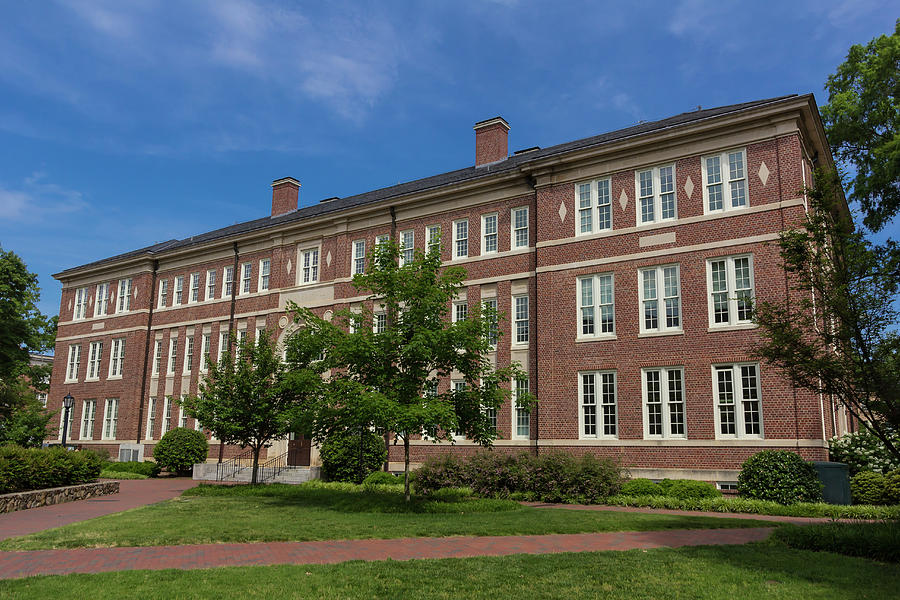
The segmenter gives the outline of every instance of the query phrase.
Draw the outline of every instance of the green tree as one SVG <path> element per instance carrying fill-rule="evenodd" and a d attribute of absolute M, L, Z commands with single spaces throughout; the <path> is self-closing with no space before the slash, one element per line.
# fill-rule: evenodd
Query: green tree
<path fill-rule="evenodd" d="M 854 170 L 850 199 L 859 202 L 865 213 L 864 224 L 875 232 L 883 228 L 900 209 L 900 20 L 897 20 L 893 35 L 880 35 L 865 46 L 855 45 L 850 48 L 846 59 L 828 79 L 826 86 L 829 96 L 828 104 L 822 106 L 821 113 L 829 142 L 836 157 Z"/>
<path fill-rule="evenodd" d="M 9 417 L 0 422 L 0 443 L 12 443 L 24 447 L 40 447 L 46 436 L 47 426 L 51 418 L 51 414 L 42 405 L 24 379 L 18 379 L 11 385 L 3 387 L 3 393 L 10 393 L 9 402 L 15 407 Z"/>
<path fill-rule="evenodd" d="M 332 322 L 321 319 L 308 310 L 293 305 L 289 307 L 301 327 L 288 341 L 288 363 L 295 369 L 293 350 L 321 349 L 320 369 L 331 369 L 315 398 L 315 418 L 310 426 L 315 441 L 324 441 L 330 434 L 371 428 L 380 434 L 391 432 L 404 443 L 405 498 L 410 498 L 409 481 L 410 439 L 425 432 L 430 440 L 448 440 L 458 433 L 481 445 L 489 446 L 497 435 L 488 413 L 499 409 L 510 398 L 509 381 L 526 376 L 518 364 L 496 369 L 488 358 L 496 339 L 497 314 L 492 310 L 472 306 L 466 318 L 451 323 L 447 310 L 460 292 L 467 273 L 461 267 L 442 268 L 439 254 L 435 249 L 427 254 L 416 251 L 413 259 L 399 266 L 400 248 L 392 241 L 378 244 L 367 258 L 370 269 L 354 276 L 354 287 L 369 294 L 369 300 L 377 307 L 376 311 L 366 308 L 357 313 L 347 310 L 337 313 Z M 466 385 L 438 393 L 437 382 L 452 376 Z M 534 399 L 524 394 L 517 401 L 521 407 L 530 407 Z"/>
<path fill-rule="evenodd" d="M 252 483 L 256 483 L 260 451 L 272 442 L 288 435 L 296 418 L 296 399 L 301 390 L 287 388 L 283 383 L 284 366 L 269 336 L 263 331 L 254 344 L 248 341 L 237 345 L 233 338 L 218 364 L 208 359 L 209 373 L 199 384 L 199 395 L 186 397 L 182 402 L 186 414 L 196 419 L 223 443 L 232 443 L 251 448 L 253 455 Z M 236 353 L 229 350 L 236 345 Z"/>
<path fill-rule="evenodd" d="M 900 276 L 900 263 L 895 242 L 876 245 L 855 227 L 843 199 L 838 174 L 834 171 L 817 170 L 814 177 L 815 189 L 807 190 L 810 208 L 803 226 L 780 234 L 780 253 L 791 282 L 789 299 L 759 302 L 755 309 L 755 319 L 763 339 L 756 349 L 758 355 L 776 366 L 797 386 L 834 398 L 857 418 L 868 422 L 871 430 L 895 459 L 900 459 L 900 449 L 892 432 L 900 429 L 900 339 L 895 328 L 899 316 L 895 302 Z"/>

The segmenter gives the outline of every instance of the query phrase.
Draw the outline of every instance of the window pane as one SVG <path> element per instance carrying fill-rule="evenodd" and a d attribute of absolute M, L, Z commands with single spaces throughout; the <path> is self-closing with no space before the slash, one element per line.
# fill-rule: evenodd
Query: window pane
<path fill-rule="evenodd" d="M 682 373 L 680 369 L 674 369 L 667 372 L 669 414 L 670 432 L 673 435 L 685 435 L 685 424 L 684 407 L 682 385 Z"/>
<path fill-rule="evenodd" d="M 600 373 L 601 381 L 601 396 L 603 416 L 603 435 L 615 436 L 617 431 L 616 396 L 615 373 Z"/>
<path fill-rule="evenodd" d="M 594 374 L 582 374 L 582 407 L 584 418 L 584 436 L 596 436 L 596 410 L 595 379 Z"/>
<path fill-rule="evenodd" d="M 674 178 L 673 169 L 670 165 L 669 167 L 663 167 L 659 169 L 661 206 L 661 218 L 666 219 L 675 218 L 676 214 L 675 196 L 674 189 Z"/>
<path fill-rule="evenodd" d="M 760 412 L 759 395 L 756 365 L 747 365 L 741 367 L 742 393 L 742 406 L 743 410 L 745 434 L 753 435 L 757 435 L 761 433 L 760 420 Z"/>
<path fill-rule="evenodd" d="M 648 416 L 648 433 L 651 435 L 662 435 L 662 404 L 660 382 L 660 371 L 647 371 L 645 375 L 646 377 L 646 397 Z"/>

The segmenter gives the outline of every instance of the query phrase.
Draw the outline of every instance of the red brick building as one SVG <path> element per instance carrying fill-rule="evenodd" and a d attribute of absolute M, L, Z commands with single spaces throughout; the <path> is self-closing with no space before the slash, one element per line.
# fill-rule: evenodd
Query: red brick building
<path fill-rule="evenodd" d="M 379 236 L 393 235 L 405 247 L 423 249 L 441 231 L 443 261 L 467 268 L 466 290 L 454 304 L 494 303 L 506 316 L 496 354 L 498 364 L 519 361 L 530 375 L 527 384 L 540 405 L 529 417 L 510 408 L 497 413 L 498 449 L 558 449 L 617 457 L 636 474 L 732 481 L 743 459 L 764 448 L 792 449 L 809 459 L 826 459 L 826 440 L 844 427 L 845 418 L 827 400 L 793 387 L 772 368 L 753 359 L 750 348 L 759 335 L 750 319 L 749 298 L 784 298 L 789 286 L 774 243 L 780 231 L 802 219 L 807 204 L 801 189 L 810 182 L 812 165 L 832 161 L 813 96 L 790 96 L 692 112 L 548 148 L 507 152 L 508 123 L 499 117 L 475 124 L 475 166 L 346 198 L 330 198 L 298 210 L 299 182 L 289 177 L 274 181 L 270 216 L 181 240 L 173 240 L 58 273 L 63 289 L 50 406 L 55 409 L 67 391 L 76 397 L 70 440 L 116 452 L 123 443 L 146 456 L 167 428 L 193 425 L 169 399 L 196 391 L 206 351 L 216 357 L 230 323 L 240 335 L 253 337 L 263 326 L 281 340 L 286 330 L 285 304 L 292 300 L 322 315 L 363 302 L 350 281 Z M 414 462 L 451 446 L 414 441 Z M 476 448 L 463 440 L 452 451 L 469 453 Z M 398 447 L 391 451 L 391 462 L 402 460 Z M 285 451 L 286 441 L 269 452 Z"/>

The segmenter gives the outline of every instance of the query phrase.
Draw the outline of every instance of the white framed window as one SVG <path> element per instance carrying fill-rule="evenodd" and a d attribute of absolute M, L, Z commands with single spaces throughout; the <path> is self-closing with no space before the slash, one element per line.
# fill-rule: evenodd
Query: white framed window
<path fill-rule="evenodd" d="M 41 403 L 42 407 L 46 409 L 47 405 L 48 397 L 48 393 L 46 392 L 37 392 L 36 395 L 36 399 Z"/>
<path fill-rule="evenodd" d="M 206 291 L 205 300 L 215 299 L 215 294 L 217 273 L 215 269 L 207 270 L 206 277 Z"/>
<path fill-rule="evenodd" d="M 759 372 L 759 363 L 737 363 L 739 364 L 713 365 L 712 369 L 717 439 L 756 438 L 763 438 Z"/>
<path fill-rule="evenodd" d="M 131 310 L 132 284 L 132 279 L 128 278 L 129 279 L 123 279 L 118 281 L 118 294 L 117 312 L 127 312 Z"/>
<path fill-rule="evenodd" d="M 576 224 L 576 235 L 584 235 L 612 229 L 611 183 L 609 178 L 596 180 L 575 184 L 577 213 Z"/>
<path fill-rule="evenodd" d="M 170 430 L 172 429 L 172 398 L 169 396 L 165 396 L 164 401 L 163 416 L 161 432 L 161 437 Z"/>
<path fill-rule="evenodd" d="M 73 316 L 74 321 L 75 320 L 85 319 L 86 315 L 88 296 L 88 288 L 85 287 L 76 289 L 75 296 Z"/>
<path fill-rule="evenodd" d="M 677 219 L 677 201 L 675 187 L 675 164 L 671 164 L 635 172 L 637 219 L 637 225 Z"/>
<path fill-rule="evenodd" d="M 497 312 L 498 304 L 496 298 L 487 298 L 482 300 L 483 309 L 490 309 L 493 314 L 491 318 L 490 329 L 488 336 L 488 341 L 493 348 L 496 348 L 499 337 L 499 324 Z"/>
<path fill-rule="evenodd" d="M 244 263 L 242 266 L 242 279 L 240 293 L 245 294 L 250 293 L 251 289 L 252 263 Z"/>
<path fill-rule="evenodd" d="M 380 246 L 386 242 L 390 240 L 390 235 L 386 234 L 380 234 L 375 237 L 375 245 L 376 249 Z"/>
<path fill-rule="evenodd" d="M 210 351 L 211 337 L 211 333 L 204 333 L 202 339 L 201 353 L 200 362 L 200 371 L 204 373 L 208 371 L 208 358 Z"/>
<path fill-rule="evenodd" d="M 577 336 L 581 338 L 600 337 L 615 337 L 614 274 L 599 274 L 594 275 L 578 278 L 578 295 L 580 323 Z"/>
<path fill-rule="evenodd" d="M 227 350 L 229 343 L 229 339 L 230 333 L 227 329 L 220 332 L 219 345 L 218 345 L 216 362 L 220 363 L 224 354 Z"/>
<path fill-rule="evenodd" d="M 159 283 L 158 305 L 157 306 L 158 308 L 162 308 L 166 307 L 168 303 L 168 299 L 169 281 L 166 279 L 162 279 Z"/>
<path fill-rule="evenodd" d="M 159 375 L 161 367 L 161 363 L 163 346 L 163 340 L 158 338 L 155 342 L 153 365 L 153 375 Z"/>
<path fill-rule="evenodd" d="M 580 439 L 614 439 L 618 437 L 617 418 L 617 376 L 616 371 L 592 371 L 590 372 L 579 372 L 579 399 Z"/>
<path fill-rule="evenodd" d="M 642 391 L 644 411 L 644 429 L 645 439 L 656 438 L 686 438 L 686 426 L 683 367 L 642 368 Z"/>
<path fill-rule="evenodd" d="M 257 345 L 266 331 L 266 326 L 257 326 L 255 330 L 254 344 Z"/>
<path fill-rule="evenodd" d="M 73 409 L 68 412 L 68 422 L 66 426 L 67 435 L 67 439 L 71 439 L 71 437 L 73 430 L 72 428 L 73 424 L 75 410 Z M 66 409 L 61 409 L 60 414 L 60 422 L 58 434 L 58 439 L 62 440 L 62 434 L 64 425 Z"/>
<path fill-rule="evenodd" d="M 453 222 L 453 258 L 456 259 L 465 258 L 469 256 L 468 241 L 468 220 L 464 219 Z"/>
<path fill-rule="evenodd" d="M 188 417 L 184 411 L 183 405 L 180 405 L 179 410 L 179 415 L 178 426 L 182 428 L 187 428 L 188 422 Z M 181 395 L 181 402 L 183 403 L 186 397 L 185 395 Z"/>
<path fill-rule="evenodd" d="M 109 283 L 98 284 L 96 292 L 94 316 L 102 316 L 107 315 L 109 295 Z"/>
<path fill-rule="evenodd" d="M 415 253 L 415 234 L 414 230 L 407 230 L 400 233 L 400 256 L 399 263 L 401 267 L 412 262 L 413 262 Z"/>
<path fill-rule="evenodd" d="M 461 393 L 466 391 L 467 387 L 465 380 L 452 380 L 451 384 L 453 391 L 457 393 Z M 452 438 L 456 441 L 464 440 L 466 436 L 458 432 L 454 431 L 452 434 Z"/>
<path fill-rule="evenodd" d="M 481 216 L 481 230 L 482 234 L 481 251 L 481 255 L 497 253 L 498 249 L 498 213 L 485 214 Z"/>
<path fill-rule="evenodd" d="M 714 155 L 706 156 L 701 159 L 702 168 L 704 209 L 705 214 L 721 212 L 748 207 L 746 169 L 746 153 L 744 149 L 735 149 Z"/>
<path fill-rule="evenodd" d="M 740 255 L 714 258 L 707 261 L 707 278 L 709 321 L 710 327 L 719 327 L 752 323 L 752 306 L 754 294 L 753 255 Z"/>
<path fill-rule="evenodd" d="M 441 225 L 431 225 L 426 227 L 426 251 L 429 253 L 436 251 L 440 256 L 441 250 L 441 245 L 440 241 L 441 235 Z"/>
<path fill-rule="evenodd" d="M 193 364 L 194 342 L 194 336 L 192 335 L 186 336 L 185 355 L 183 370 L 184 374 L 188 374 L 192 372 Z"/>
<path fill-rule="evenodd" d="M 301 251 L 301 263 L 302 267 L 301 274 L 301 283 L 305 284 L 318 282 L 319 274 L 319 248 L 306 249 Z"/>
<path fill-rule="evenodd" d="M 358 240 L 353 242 L 353 256 L 352 275 L 365 273 L 366 253 L 366 245 L 365 240 Z"/>
<path fill-rule="evenodd" d="M 234 267 L 232 266 L 226 266 L 223 270 L 223 277 L 222 298 L 231 297 L 233 293 Z"/>
<path fill-rule="evenodd" d="M 89 348 L 89 357 L 86 376 L 86 381 L 97 380 L 99 379 L 100 371 L 100 365 L 102 358 L 102 354 L 103 342 L 99 341 L 97 342 L 91 342 Z"/>
<path fill-rule="evenodd" d="M 491 430 L 495 432 L 497 431 L 497 411 L 495 407 L 482 406 L 482 411 L 484 415 L 488 418 L 490 425 Z"/>
<path fill-rule="evenodd" d="M 69 346 L 66 376 L 66 382 L 73 382 L 77 381 L 78 373 L 80 368 L 81 350 L 81 344 L 74 344 Z"/>
<path fill-rule="evenodd" d="M 247 329 L 238 329 L 237 340 L 237 344 L 235 352 L 236 357 L 240 357 L 242 347 L 245 345 L 247 338 Z"/>
<path fill-rule="evenodd" d="M 179 305 L 183 304 L 184 300 L 184 276 L 180 275 L 175 277 L 174 290 L 174 298 L 173 305 Z"/>
<path fill-rule="evenodd" d="M 195 303 L 200 300 L 200 273 L 196 272 L 191 274 L 190 279 L 190 290 L 189 303 Z"/>
<path fill-rule="evenodd" d="M 95 418 L 96 404 L 96 400 L 83 400 L 82 416 L 80 434 L 80 439 L 85 440 L 92 440 Z"/>
<path fill-rule="evenodd" d="M 513 345 L 527 345 L 529 341 L 529 297 L 526 295 L 513 296 L 513 313 L 514 317 L 513 328 Z"/>
<path fill-rule="evenodd" d="M 383 333 L 386 329 L 387 323 L 387 317 L 386 313 L 382 312 L 375 312 L 373 315 L 373 332 L 377 334 Z"/>
<path fill-rule="evenodd" d="M 147 424 L 145 434 L 145 439 L 154 439 L 153 434 L 154 434 L 156 418 L 157 401 L 155 397 L 150 397 L 148 401 Z"/>
<path fill-rule="evenodd" d="M 176 337 L 170 338 L 169 360 L 167 374 L 174 375 L 175 373 L 177 361 L 177 357 L 178 341 Z"/>
<path fill-rule="evenodd" d="M 126 338 L 117 338 L 112 340 L 112 348 L 110 356 L 109 378 L 115 378 L 123 376 L 126 342 Z"/>
<path fill-rule="evenodd" d="M 512 439 L 530 439 L 531 431 L 530 412 L 517 406 L 517 399 L 529 393 L 529 379 L 526 377 L 516 379 L 513 389 L 512 400 Z"/>
<path fill-rule="evenodd" d="M 529 211 L 528 207 L 518 207 L 511 210 L 511 249 L 526 248 L 529 246 L 529 222 L 528 224 Z"/>
<path fill-rule="evenodd" d="M 264 291 L 269 290 L 270 280 L 271 260 L 267 258 L 260 261 L 259 270 L 259 274 L 258 291 Z"/>
<path fill-rule="evenodd" d="M 640 327 L 640 333 L 667 332 L 676 332 L 682 330 L 680 303 L 680 270 L 679 265 L 666 265 L 639 270 L 639 299 L 641 308 Z"/>
<path fill-rule="evenodd" d="M 116 439 L 117 431 L 118 409 L 119 400 L 116 398 L 108 398 L 105 403 L 104 420 L 104 426 L 102 439 L 111 440 Z"/>
<path fill-rule="evenodd" d="M 453 302 L 453 307 L 452 322 L 458 322 L 466 320 L 468 315 L 468 305 L 467 301 Z"/>

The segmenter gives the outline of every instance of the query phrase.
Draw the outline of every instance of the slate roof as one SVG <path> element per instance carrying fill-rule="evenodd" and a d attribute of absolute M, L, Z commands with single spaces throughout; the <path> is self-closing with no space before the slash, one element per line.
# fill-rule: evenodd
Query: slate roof
<path fill-rule="evenodd" d="M 517 170 L 523 165 L 560 154 L 596 147 L 605 144 L 681 126 L 712 118 L 736 113 L 765 105 L 798 98 L 797 93 L 784 96 L 682 113 L 665 119 L 644 123 L 602 134 L 520 154 L 515 154 L 502 161 L 478 167 L 473 166 L 351 196 L 300 208 L 289 213 L 275 217 L 268 216 L 222 228 L 180 240 L 170 240 L 68 269 L 53 276 L 58 278 L 73 274 L 82 269 L 144 255 L 150 258 L 163 252 L 225 238 L 370 204 L 388 199 Z"/>

